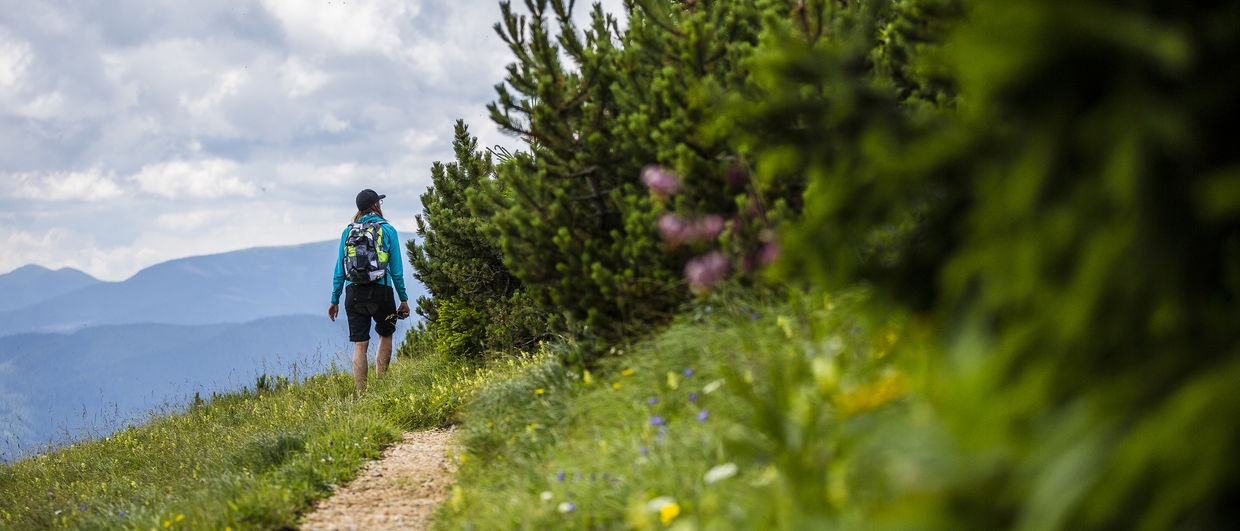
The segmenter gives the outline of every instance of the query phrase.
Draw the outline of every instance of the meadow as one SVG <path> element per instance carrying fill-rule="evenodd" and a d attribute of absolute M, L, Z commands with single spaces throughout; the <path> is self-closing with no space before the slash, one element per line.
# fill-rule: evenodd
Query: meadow
<path fill-rule="evenodd" d="M 384 379 L 373 380 L 367 394 L 357 397 L 350 374 L 332 370 L 295 382 L 282 378 L 260 377 L 254 388 L 217 396 L 181 411 L 153 415 L 146 423 L 0 467 L 0 528 L 25 529 L 57 527 L 82 528 L 279 528 L 294 525 L 313 500 L 326 496 L 353 477 L 361 463 L 377 457 L 381 448 L 399 439 L 401 431 L 448 424 L 458 407 L 478 385 L 521 364 L 516 358 L 483 371 L 433 354 L 419 357 L 400 356 Z"/>

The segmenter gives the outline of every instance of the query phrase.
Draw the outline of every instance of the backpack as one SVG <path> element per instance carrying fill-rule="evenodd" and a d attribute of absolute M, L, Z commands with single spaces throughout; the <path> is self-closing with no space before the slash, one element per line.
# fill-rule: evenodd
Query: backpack
<path fill-rule="evenodd" d="M 385 279 L 390 249 L 389 244 L 385 243 L 381 226 L 388 221 L 380 221 L 351 224 L 345 240 L 345 254 L 343 267 L 346 279 L 355 284 L 370 284 Z"/>

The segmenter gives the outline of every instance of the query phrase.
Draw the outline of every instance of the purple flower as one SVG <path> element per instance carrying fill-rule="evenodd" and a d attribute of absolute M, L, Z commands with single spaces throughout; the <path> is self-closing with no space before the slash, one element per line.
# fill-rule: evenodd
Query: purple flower
<path fill-rule="evenodd" d="M 775 261 L 780 255 L 780 249 L 777 243 L 772 242 L 764 245 L 759 253 L 759 262 L 763 265 L 769 265 Z"/>
<path fill-rule="evenodd" d="M 704 409 L 698 413 L 696 417 L 699 422 L 704 422 L 709 418 L 709 414 L 707 410 Z"/>
<path fill-rule="evenodd" d="M 690 260 L 685 267 L 684 274 L 692 290 L 697 293 L 705 292 L 720 281 L 727 275 L 730 265 L 729 259 L 719 251 L 714 251 L 708 254 Z"/>
<path fill-rule="evenodd" d="M 657 165 L 649 165 L 642 169 L 640 179 L 653 193 L 663 196 L 673 195 L 679 191 L 681 184 L 679 176 L 675 173 Z"/>
<path fill-rule="evenodd" d="M 711 214 L 695 221 L 691 228 L 690 239 L 697 240 L 709 240 L 717 238 L 724 229 L 725 225 L 722 216 L 715 214 Z"/>
<path fill-rule="evenodd" d="M 649 421 L 649 424 L 653 426 L 661 426 L 665 424 L 664 418 L 658 415 L 652 416 Z"/>
<path fill-rule="evenodd" d="M 694 372 L 691 368 L 688 368 L 684 369 L 683 373 L 685 377 L 691 377 L 694 373 Z"/>
<path fill-rule="evenodd" d="M 88 509 L 84 506 L 81 506 L 79 507 L 80 511 L 85 511 Z"/>
<path fill-rule="evenodd" d="M 688 224 L 681 218 L 675 214 L 668 213 L 660 217 L 657 226 L 660 233 L 663 238 L 672 245 L 677 245 L 686 239 Z"/>
<path fill-rule="evenodd" d="M 119 509 L 117 513 L 119 517 L 124 517 L 125 515 L 124 511 L 119 511 Z"/>
<path fill-rule="evenodd" d="M 638 450 L 641 455 L 647 455 L 649 454 L 649 450 L 647 446 L 643 445 L 641 447 L 640 445 Z"/>
<path fill-rule="evenodd" d="M 698 396 L 696 392 L 690 392 L 688 396 L 688 400 L 692 403 L 696 402 Z"/>
<path fill-rule="evenodd" d="M 758 313 L 757 312 L 753 312 L 750 316 L 751 320 L 753 320 L 755 321 L 759 319 L 760 318 Z"/>
<path fill-rule="evenodd" d="M 562 482 L 565 480 L 565 473 L 562 471 L 557 472 L 556 477 L 557 481 Z"/>
<path fill-rule="evenodd" d="M 656 397 L 651 397 L 647 400 L 647 404 L 651 406 L 656 405 L 658 401 Z"/>

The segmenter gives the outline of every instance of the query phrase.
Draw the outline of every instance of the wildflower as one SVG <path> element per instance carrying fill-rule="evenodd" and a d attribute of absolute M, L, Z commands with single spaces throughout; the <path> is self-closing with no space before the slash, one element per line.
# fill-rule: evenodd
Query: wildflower
<path fill-rule="evenodd" d="M 691 377 L 694 373 L 693 369 L 689 368 L 685 368 L 687 369 L 684 369 L 683 374 L 685 377 Z"/>
<path fill-rule="evenodd" d="M 694 292 L 699 293 L 706 291 L 723 279 L 726 275 L 730 266 L 730 260 L 719 251 L 714 251 L 708 254 L 690 260 L 686 265 L 684 271 L 685 278 Z"/>
<path fill-rule="evenodd" d="M 722 379 L 718 379 L 707 384 L 702 390 L 704 394 L 708 394 L 713 392 L 722 386 L 724 382 Z"/>
<path fill-rule="evenodd" d="M 759 319 L 759 314 L 756 312 L 754 312 L 750 314 L 750 316 L 751 320 L 755 321 Z"/>
<path fill-rule="evenodd" d="M 621 386 L 622 385 L 618 382 L 614 382 L 612 385 L 612 388 L 615 389 L 619 389 Z"/>
<path fill-rule="evenodd" d="M 765 266 L 770 264 L 777 260 L 780 254 L 780 249 L 777 243 L 771 242 L 765 244 L 759 252 L 758 258 L 760 263 Z"/>
<path fill-rule="evenodd" d="M 665 424 L 665 419 L 658 415 L 652 416 L 649 421 L 649 424 L 653 426 L 661 426 Z"/>
<path fill-rule="evenodd" d="M 638 450 L 641 455 L 647 455 L 649 454 L 649 450 L 647 446 L 643 445 L 641 447 L 640 445 Z"/>
<path fill-rule="evenodd" d="M 652 406 L 657 404 L 657 398 L 655 397 L 652 397 L 648 398 L 647 403 L 648 405 Z"/>
<path fill-rule="evenodd" d="M 680 507 L 677 503 L 673 503 L 664 506 L 659 510 L 660 520 L 665 526 L 680 514 Z"/>
<path fill-rule="evenodd" d="M 647 510 L 659 512 L 660 521 L 665 525 L 669 524 L 680 512 L 680 507 L 674 499 L 666 496 L 663 496 L 650 500 L 646 505 Z"/>
<path fill-rule="evenodd" d="M 624 376 L 629 376 L 633 374 L 635 374 L 634 373 L 633 369 L 629 368 L 630 369 L 625 369 L 620 373 Z"/>
<path fill-rule="evenodd" d="M 122 511 L 118 510 L 117 515 L 121 517 L 124 517 L 125 515 L 124 511 Z"/>
<path fill-rule="evenodd" d="M 640 178 L 643 183 L 654 193 L 660 196 L 666 196 L 675 194 L 680 190 L 681 182 L 677 174 L 657 165 L 649 165 L 642 169 Z"/>
<path fill-rule="evenodd" d="M 704 481 L 708 484 L 712 484 L 731 477 L 737 473 L 738 467 L 733 463 L 730 462 L 718 465 L 710 469 L 703 477 Z"/>
<path fill-rule="evenodd" d="M 534 392 L 536 395 L 540 395 L 544 394 L 545 390 L 543 388 L 539 388 L 534 391 Z"/>
<path fill-rule="evenodd" d="M 550 491 L 543 491 L 540 495 L 541 500 L 544 501 L 549 501 L 553 498 L 553 493 Z"/>
<path fill-rule="evenodd" d="M 81 506 L 79 507 L 80 511 L 85 511 L 88 509 L 84 506 Z"/>
<path fill-rule="evenodd" d="M 687 222 L 675 214 L 669 214 L 662 215 L 657 223 L 657 228 L 664 239 L 673 245 L 677 245 L 686 239 L 686 233 L 689 226 Z"/>
<path fill-rule="evenodd" d="M 562 482 L 565 480 L 565 472 L 561 471 L 557 472 L 556 477 L 557 481 Z"/>
<path fill-rule="evenodd" d="M 691 403 L 695 403 L 698 397 L 697 393 L 692 392 L 688 394 L 688 399 Z"/>
<path fill-rule="evenodd" d="M 182 520 L 186 517 L 182 514 L 178 514 L 175 519 L 174 521 L 177 522 L 183 521 Z"/>
<path fill-rule="evenodd" d="M 698 413 L 696 418 L 700 422 L 704 422 L 709 418 L 709 414 L 707 410 L 704 409 Z"/>
<path fill-rule="evenodd" d="M 575 503 L 570 501 L 566 501 L 559 504 L 557 509 L 561 513 L 570 513 L 575 511 L 577 507 Z"/>

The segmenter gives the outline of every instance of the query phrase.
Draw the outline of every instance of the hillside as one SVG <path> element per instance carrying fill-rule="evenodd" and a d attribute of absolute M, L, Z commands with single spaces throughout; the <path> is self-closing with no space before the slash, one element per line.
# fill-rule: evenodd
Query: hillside
<path fill-rule="evenodd" d="M 331 288 L 332 269 L 336 259 L 337 241 L 326 241 L 301 245 L 258 248 L 172 260 L 146 268 L 125 281 L 96 283 L 8 311 L 0 312 L 0 336 L 31 332 L 68 332 L 92 326 L 143 323 L 180 324 L 190 325 L 245 322 L 268 317 L 298 314 L 325 314 Z M 425 293 L 407 268 L 406 284 L 410 298 L 414 299 Z"/>
<path fill-rule="evenodd" d="M 34 304 L 102 282 L 81 271 L 70 268 L 51 270 L 41 266 L 31 264 L 16 269 L 0 276 L 0 313 Z"/>
<path fill-rule="evenodd" d="M 204 396 L 254 385 L 257 375 L 306 375 L 320 373 L 333 365 L 347 367 L 347 332 L 343 321 L 331 322 L 324 316 L 280 316 L 243 323 L 193 326 L 157 324 L 113 325 L 90 328 L 71 334 L 22 334 L 0 338 L 0 429 L 4 436 L 0 457 L 11 457 L 53 439 L 74 438 L 107 432 L 146 415 L 152 408 L 181 405 L 198 393 Z M 402 336 L 407 320 L 398 333 Z"/>

